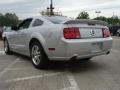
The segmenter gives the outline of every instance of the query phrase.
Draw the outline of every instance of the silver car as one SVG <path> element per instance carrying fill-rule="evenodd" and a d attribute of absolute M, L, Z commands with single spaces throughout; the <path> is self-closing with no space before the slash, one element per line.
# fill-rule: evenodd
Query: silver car
<path fill-rule="evenodd" d="M 106 23 L 102 21 L 88 20 L 77 20 L 59 16 L 40 16 L 42 17 L 37 17 L 25 19 L 21 24 L 16 27 L 12 27 L 12 31 L 10 32 L 6 32 L 3 34 L 4 42 L 4 49 L 6 54 L 10 54 L 12 50 L 12 52 L 14 52 L 29 56 L 31 57 L 33 65 L 37 68 L 43 68 L 48 60 L 68 60 L 83 59 L 86 61 L 95 56 L 107 54 L 110 52 L 112 44 L 112 38 L 111 38 L 109 30 Z"/>

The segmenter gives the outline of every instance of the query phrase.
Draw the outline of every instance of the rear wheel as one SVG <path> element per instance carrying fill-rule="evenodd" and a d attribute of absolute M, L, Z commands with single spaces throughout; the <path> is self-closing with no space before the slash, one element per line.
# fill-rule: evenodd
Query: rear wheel
<path fill-rule="evenodd" d="M 39 42 L 33 42 L 31 45 L 30 51 L 32 62 L 32 63 L 35 67 L 36 68 L 41 69 L 45 68 L 47 62 L 47 58 L 41 45 Z"/>
<path fill-rule="evenodd" d="M 11 54 L 11 52 L 9 46 L 7 39 L 5 39 L 4 42 L 4 50 L 6 54 Z"/>
<path fill-rule="evenodd" d="M 119 37 L 120 37 L 120 33 L 115 34 Z"/>

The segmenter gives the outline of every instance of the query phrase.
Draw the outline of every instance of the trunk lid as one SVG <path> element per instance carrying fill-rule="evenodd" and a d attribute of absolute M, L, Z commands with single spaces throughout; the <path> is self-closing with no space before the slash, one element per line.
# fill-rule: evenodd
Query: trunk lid
<path fill-rule="evenodd" d="M 91 27 L 87 28 L 83 27 L 85 28 L 79 28 L 81 36 L 81 38 L 102 38 L 103 37 L 102 28 Z"/>
<path fill-rule="evenodd" d="M 82 19 L 84 20 L 70 20 L 63 23 L 69 27 L 78 27 L 80 32 L 81 38 L 103 38 L 103 33 L 102 29 L 106 27 L 108 24 L 106 22 L 94 20 L 88 20 Z"/>

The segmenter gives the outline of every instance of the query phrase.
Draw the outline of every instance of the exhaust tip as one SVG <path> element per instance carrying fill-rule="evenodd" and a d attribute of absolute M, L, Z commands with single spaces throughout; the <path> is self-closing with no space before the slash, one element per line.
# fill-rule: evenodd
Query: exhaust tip
<path fill-rule="evenodd" d="M 72 60 L 76 60 L 77 58 L 77 56 L 74 56 L 70 59 Z"/>
<path fill-rule="evenodd" d="M 108 54 L 106 55 L 110 54 L 110 52 L 109 50 L 106 54 Z"/>
<path fill-rule="evenodd" d="M 76 54 L 75 53 L 71 59 L 72 60 L 76 60 L 78 55 Z"/>

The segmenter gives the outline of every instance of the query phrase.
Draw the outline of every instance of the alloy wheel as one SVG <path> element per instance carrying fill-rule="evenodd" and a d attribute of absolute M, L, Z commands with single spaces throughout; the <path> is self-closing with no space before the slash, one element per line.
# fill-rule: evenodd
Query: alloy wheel
<path fill-rule="evenodd" d="M 32 48 L 32 53 L 31 51 L 32 56 L 32 60 L 35 65 L 39 65 L 41 61 L 42 57 L 41 59 L 41 54 L 40 49 L 38 45 L 34 45 Z"/>

